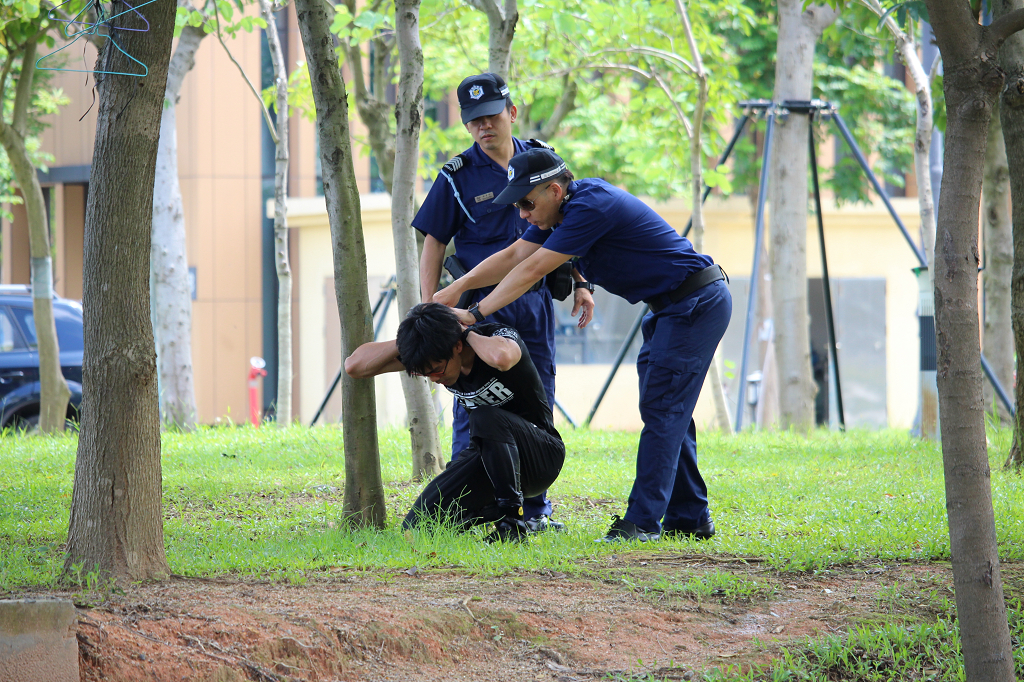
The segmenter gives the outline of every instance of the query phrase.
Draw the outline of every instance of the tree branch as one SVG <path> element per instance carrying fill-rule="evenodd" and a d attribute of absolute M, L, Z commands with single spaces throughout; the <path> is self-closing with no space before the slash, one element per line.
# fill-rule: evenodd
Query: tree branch
<path fill-rule="evenodd" d="M 40 5 L 40 10 L 44 10 L 49 18 L 51 12 L 56 18 L 55 20 L 68 24 L 74 23 L 72 17 L 60 10 L 60 4 L 55 4 L 49 0 L 45 0 Z M 96 46 L 101 46 L 103 36 L 95 33 L 82 31 L 77 35 Z"/>
<path fill-rule="evenodd" d="M 33 90 L 32 86 L 35 73 L 35 64 L 36 42 L 34 37 L 25 44 L 22 56 L 22 66 L 20 75 L 17 82 L 12 121 L 12 127 L 22 138 L 26 137 L 28 115 L 28 111 L 33 95 Z"/>
<path fill-rule="evenodd" d="M 565 117 L 576 108 L 575 99 L 578 92 L 578 87 L 575 80 L 566 75 L 564 79 L 563 93 L 553 113 L 541 128 L 538 133 L 539 139 L 548 140 L 554 136 Z"/>
<path fill-rule="evenodd" d="M 994 41 L 997 48 L 1010 36 L 1019 31 L 1024 30 L 1024 9 L 1017 9 L 994 20 L 988 27 L 990 39 Z"/>
<path fill-rule="evenodd" d="M 276 145 L 278 141 L 278 136 L 277 131 L 269 112 L 264 102 L 261 94 L 255 87 L 245 72 L 240 63 L 236 60 L 226 44 L 222 36 L 219 15 L 219 11 L 214 1 L 213 8 L 216 25 L 216 33 L 218 40 L 229 57 L 238 69 L 240 73 L 259 103 L 273 141 Z"/>
<path fill-rule="evenodd" d="M 693 140 L 693 129 L 690 122 L 685 115 L 676 101 L 660 74 L 652 68 L 651 72 L 654 80 L 661 88 L 672 105 L 678 118 L 683 126 L 689 139 Z"/>

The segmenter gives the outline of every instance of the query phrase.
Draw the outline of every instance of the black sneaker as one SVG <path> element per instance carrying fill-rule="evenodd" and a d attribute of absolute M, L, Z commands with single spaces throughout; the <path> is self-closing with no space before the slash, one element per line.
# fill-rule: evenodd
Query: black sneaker
<path fill-rule="evenodd" d="M 664 527 L 662 531 L 662 536 L 674 539 L 685 539 L 692 538 L 698 540 L 706 540 L 715 535 L 715 528 L 713 520 L 710 520 L 702 525 L 692 529 L 682 529 L 678 528 Z"/>
<path fill-rule="evenodd" d="M 484 538 L 485 542 L 491 543 L 500 542 L 523 542 L 527 541 L 529 530 L 526 523 L 520 519 L 507 516 L 495 523 L 495 529 Z"/>
<path fill-rule="evenodd" d="M 656 541 L 660 538 L 660 533 L 646 531 L 640 528 L 635 524 L 617 515 L 612 516 L 613 521 L 606 536 L 596 541 L 610 543 L 614 542 L 635 541 L 645 542 Z"/>
<path fill-rule="evenodd" d="M 565 524 L 551 519 L 545 513 L 525 521 L 526 525 L 531 533 L 539 533 L 548 531 L 561 532 L 565 532 L 566 528 Z"/>

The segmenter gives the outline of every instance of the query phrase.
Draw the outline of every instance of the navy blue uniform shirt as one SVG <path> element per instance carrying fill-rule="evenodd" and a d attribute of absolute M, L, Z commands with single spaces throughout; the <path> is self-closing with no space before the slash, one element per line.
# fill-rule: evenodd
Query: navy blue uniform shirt
<path fill-rule="evenodd" d="M 421 207 L 412 222 L 413 227 L 447 245 L 454 237 L 457 257 L 468 271 L 494 253 L 510 245 L 522 236 L 530 224 L 519 217 L 519 211 L 510 205 L 494 205 L 493 200 L 508 184 L 507 170 L 493 161 L 475 142 L 472 147 L 463 153 L 468 158 L 468 164 L 449 174 L 458 189 L 461 200 L 475 222 L 471 221 L 459 204 L 451 184 L 443 175 L 438 175 Z M 531 148 L 531 144 L 513 137 L 514 153 L 518 154 Z"/>
<path fill-rule="evenodd" d="M 571 199 L 563 208 L 564 221 L 548 231 L 532 225 L 523 236 L 524 240 L 542 245 L 548 250 L 578 257 L 577 267 L 588 280 L 634 304 L 670 292 L 691 274 L 713 264 L 711 257 L 695 252 L 689 241 L 681 236 L 659 215 L 636 197 L 600 179 L 586 178 L 569 184 Z"/>

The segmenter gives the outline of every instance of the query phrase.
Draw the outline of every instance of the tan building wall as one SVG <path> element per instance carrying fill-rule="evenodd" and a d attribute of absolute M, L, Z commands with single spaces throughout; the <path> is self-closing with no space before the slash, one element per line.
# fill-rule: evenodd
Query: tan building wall
<path fill-rule="evenodd" d="M 826 207 L 824 216 L 830 273 L 832 278 L 875 277 L 886 279 L 885 321 L 886 337 L 886 402 L 890 426 L 910 427 L 916 411 L 919 343 L 916 317 L 917 285 L 911 270 L 918 263 L 881 202 L 867 206 Z M 339 342 L 332 330 L 338 323 L 332 281 L 333 270 L 329 228 L 322 200 L 292 203 L 289 221 L 300 233 L 300 258 L 304 266 L 297 282 L 303 302 L 315 299 L 302 307 L 303 421 L 308 424 L 340 365 Z M 722 200 L 711 199 L 706 206 L 705 250 L 733 276 L 750 277 L 753 245 L 753 230 L 749 204 L 743 196 Z M 384 195 L 362 196 L 371 303 L 377 300 L 381 285 L 395 272 L 388 197 Z M 642 426 L 638 409 L 639 388 L 635 368 L 631 363 L 623 363 L 593 421 L 595 428 L 638 429 Z M 556 397 L 577 420 L 584 419 L 610 370 L 610 364 L 562 365 L 557 367 Z M 401 424 L 406 416 L 398 376 L 377 378 L 378 420 L 380 424 Z M 689 209 L 684 201 L 651 204 L 671 224 L 680 231 L 689 219 Z M 808 277 L 822 276 L 814 215 L 808 221 Z M 915 199 L 893 200 L 901 219 L 912 233 L 918 228 L 917 205 Z M 694 417 L 702 429 L 712 422 L 714 414 L 708 391 L 703 392 Z M 392 306 L 380 339 L 394 338 L 399 312 Z M 324 416 L 326 421 L 337 421 L 339 405 L 335 398 Z M 731 325 L 744 325 L 744 310 L 735 306 Z M 450 403 L 448 391 L 440 390 L 440 397 L 447 410 Z"/>

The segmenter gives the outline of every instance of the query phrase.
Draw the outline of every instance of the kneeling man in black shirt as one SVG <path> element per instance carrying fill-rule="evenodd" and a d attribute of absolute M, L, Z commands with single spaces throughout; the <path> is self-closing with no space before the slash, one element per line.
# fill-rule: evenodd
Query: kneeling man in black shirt
<path fill-rule="evenodd" d="M 442 473 L 428 483 L 402 524 L 409 529 L 426 519 L 449 522 L 461 528 L 495 521 L 495 530 L 485 538 L 489 541 L 523 541 L 528 530 L 523 518 L 522 498 L 541 494 L 556 480 L 564 461 L 565 447 L 553 424 L 553 417 L 541 379 L 517 330 L 499 323 L 479 323 L 465 329 L 450 307 L 430 302 L 413 307 L 399 326 L 396 341 L 367 343 L 357 348 L 345 362 L 345 371 L 354 378 L 366 378 L 387 372 L 406 371 L 411 375 L 420 375 L 446 387 L 469 412 L 471 443 Z"/>

